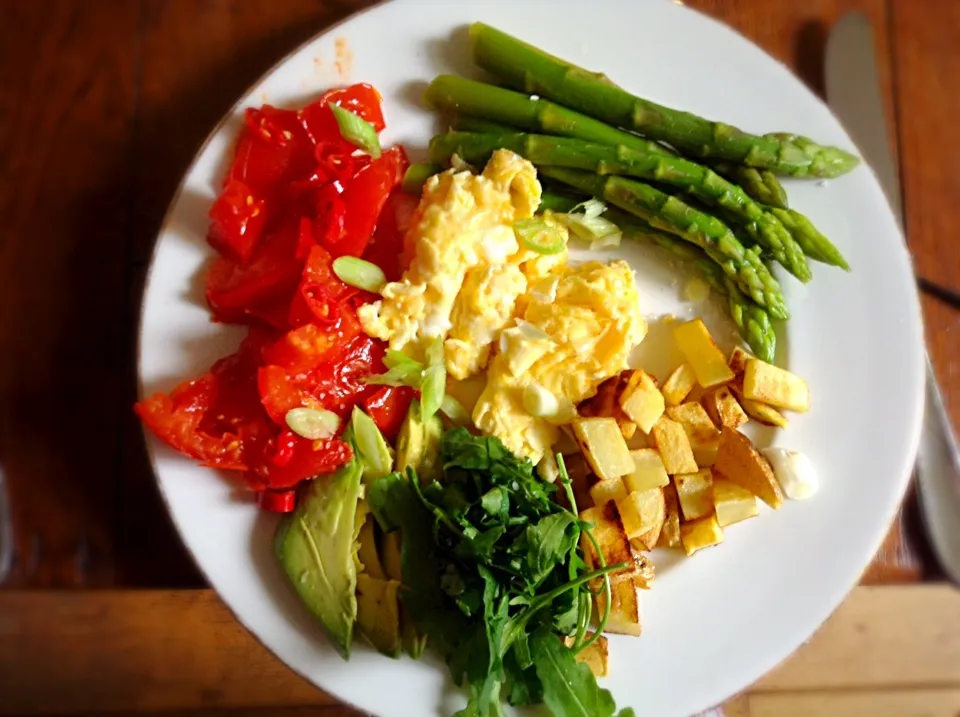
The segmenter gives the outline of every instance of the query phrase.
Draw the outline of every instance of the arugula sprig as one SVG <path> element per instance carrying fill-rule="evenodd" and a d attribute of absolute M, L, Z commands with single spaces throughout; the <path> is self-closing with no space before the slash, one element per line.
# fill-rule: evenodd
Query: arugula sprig
<path fill-rule="evenodd" d="M 579 519 L 568 473 L 559 457 L 560 483 L 571 507 L 565 507 L 556 499 L 557 487 L 539 480 L 530 461 L 516 458 L 497 438 L 477 437 L 460 427 L 445 433 L 439 448 L 444 472 L 440 480 L 424 485 L 413 470 L 380 478 L 371 487 L 369 503 L 384 530 L 402 530 L 401 557 L 404 580 L 402 600 L 419 628 L 446 660 L 456 683 L 469 685 L 468 705 L 455 717 L 495 717 L 502 714 L 502 700 L 518 705 L 543 703 L 558 716 L 611 717 L 616 709 L 609 691 L 600 689 L 588 667 L 575 661 L 575 651 L 591 644 L 584 638 L 591 618 L 591 583 L 601 580 L 608 599 L 594 639 L 599 636 L 609 615 L 610 573 L 626 567 L 620 564 L 589 569 L 579 548 L 581 534 L 593 541 L 592 525 Z M 575 634 L 574 648 L 568 648 L 561 638 Z"/>

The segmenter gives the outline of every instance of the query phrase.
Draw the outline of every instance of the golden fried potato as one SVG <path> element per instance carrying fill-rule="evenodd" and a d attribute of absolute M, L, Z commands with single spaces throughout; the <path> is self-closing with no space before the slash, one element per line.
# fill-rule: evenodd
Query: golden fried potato
<path fill-rule="evenodd" d="M 652 439 L 661 457 L 668 474 L 688 473 L 697 471 L 697 465 L 688 435 L 682 425 L 667 416 L 663 416 L 654 426 L 651 432 Z"/>
<path fill-rule="evenodd" d="M 617 506 L 613 501 L 603 505 L 581 510 L 579 516 L 583 520 L 593 524 L 592 533 L 600 549 L 604 566 L 627 562 L 628 566 L 615 574 L 632 572 L 633 554 Z M 587 565 L 594 567 L 600 564 L 592 542 L 584 532 L 581 536 L 581 546 Z"/>
<path fill-rule="evenodd" d="M 679 502 L 675 486 L 671 484 L 663 488 L 665 504 L 665 520 L 663 524 L 657 546 L 671 548 L 679 547 L 681 543 L 680 530 L 680 513 Z"/>
<path fill-rule="evenodd" d="M 743 379 L 743 393 L 746 398 L 784 409 L 805 413 L 810 407 L 810 393 L 808 384 L 801 378 L 790 372 L 757 359 L 749 359 L 746 364 Z"/>
<path fill-rule="evenodd" d="M 777 509 L 783 504 L 783 495 L 780 487 L 767 460 L 757 451 L 749 439 L 738 431 L 725 427 L 722 431 L 719 450 L 713 468 L 717 475 L 742 487 L 758 497 L 773 508 Z"/>
<path fill-rule="evenodd" d="M 616 504 L 628 539 L 632 541 L 639 540 L 646 550 L 650 550 L 654 547 L 665 519 L 665 505 L 662 488 L 654 488 L 640 492 L 634 492 L 617 500 Z"/>
<path fill-rule="evenodd" d="M 587 665 L 596 677 L 605 677 L 608 673 L 608 642 L 607 637 L 600 635 L 597 640 L 576 654 L 576 660 Z M 573 636 L 564 637 L 564 642 L 567 647 L 572 647 L 575 641 Z M 586 635 L 588 639 L 592 637 L 594 633 L 588 631 Z"/>
<path fill-rule="evenodd" d="M 654 378 L 642 370 L 634 370 L 631 375 L 625 387 L 619 396 L 619 405 L 623 412 L 645 433 L 649 433 L 653 426 L 664 412 L 665 402 Z"/>
<path fill-rule="evenodd" d="M 719 445 L 720 433 L 701 404 L 693 401 L 688 401 L 679 406 L 667 408 L 668 416 L 682 425 L 688 436 L 691 448 L 697 465 L 701 467 L 708 467 L 714 462 Z"/>
<path fill-rule="evenodd" d="M 702 517 L 714 511 L 712 486 L 713 476 L 710 468 L 705 468 L 692 473 L 675 475 L 673 478 L 684 521 L 691 521 Z"/>
<path fill-rule="evenodd" d="M 701 549 L 722 543 L 725 538 L 714 514 L 710 514 L 697 520 L 683 523 L 680 527 L 682 544 L 688 557 Z"/>
<path fill-rule="evenodd" d="M 681 404 L 687 397 L 697 383 L 697 377 L 689 363 L 685 362 L 676 368 L 665 381 L 661 389 L 665 402 L 667 406 L 675 406 Z"/>
<path fill-rule="evenodd" d="M 659 452 L 651 447 L 629 451 L 634 462 L 634 470 L 623 477 L 623 481 L 627 488 L 628 492 L 636 492 L 666 486 L 669 482 L 669 477 Z"/>
<path fill-rule="evenodd" d="M 606 626 L 606 631 L 611 633 L 637 636 L 641 634 L 639 599 L 633 581 L 624 581 L 611 586 L 610 616 Z M 596 598 L 596 606 L 598 615 L 602 615 L 605 610 L 606 601 L 603 591 Z"/>
<path fill-rule="evenodd" d="M 781 413 L 773 407 L 761 402 L 748 399 L 742 394 L 742 386 L 736 381 L 730 384 L 730 389 L 734 394 L 741 406 L 748 415 L 755 420 L 766 425 L 782 428 L 786 428 L 789 423 L 788 419 Z"/>
<path fill-rule="evenodd" d="M 574 419 L 572 425 L 576 440 L 594 473 L 602 480 L 622 477 L 633 470 L 634 465 L 624 438 L 614 418 L 608 417 Z"/>
<path fill-rule="evenodd" d="M 616 501 L 627 496 L 628 492 L 623 480 L 619 478 L 612 478 L 612 479 L 596 482 L 590 489 L 590 494 L 594 506 L 601 506 L 610 501 Z"/>
<path fill-rule="evenodd" d="M 722 528 L 758 515 L 757 498 L 748 490 L 725 479 L 718 479 L 713 480 L 713 500 L 715 505 L 717 521 Z"/>
<path fill-rule="evenodd" d="M 749 417 L 733 394 L 729 386 L 724 385 L 713 388 L 706 392 L 700 401 L 713 422 L 719 429 L 725 426 L 736 429 L 749 421 Z"/>
<path fill-rule="evenodd" d="M 741 347 L 737 346 L 732 351 L 728 361 L 729 366 L 736 376 L 741 376 L 745 369 L 747 360 L 751 359 L 755 357 L 747 351 Z"/>
<path fill-rule="evenodd" d="M 688 362 L 702 387 L 707 388 L 727 382 L 734 378 L 734 373 L 730 368 L 725 357 L 718 347 L 701 319 L 694 319 L 676 327 L 673 333 L 678 346 Z"/>

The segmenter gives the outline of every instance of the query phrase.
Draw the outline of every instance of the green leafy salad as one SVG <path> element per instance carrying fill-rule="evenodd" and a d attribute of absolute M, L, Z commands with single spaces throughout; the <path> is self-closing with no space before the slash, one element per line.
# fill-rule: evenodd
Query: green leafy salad
<path fill-rule="evenodd" d="M 592 671 L 576 656 L 600 637 L 610 611 L 610 573 L 625 568 L 624 564 L 588 568 L 581 546 L 594 540 L 590 524 L 580 520 L 569 478 L 560 457 L 561 474 L 557 486 L 539 480 L 529 460 L 516 458 L 497 438 L 475 436 L 462 427 L 444 432 L 438 416 L 425 417 L 418 402 L 413 402 L 394 451 L 366 415 L 357 408 L 344 436 L 356 450 L 354 460 L 335 473 L 312 481 L 294 513 L 282 523 L 276 539 L 277 555 L 306 606 L 317 616 L 344 657 L 348 657 L 356 626 L 377 649 L 391 657 L 420 656 L 426 644 L 445 658 L 455 683 L 468 689 L 467 703 L 457 717 L 502 715 L 504 701 L 516 706 L 544 704 L 553 715 L 592 717 L 634 714 L 630 708 L 618 712 L 610 692 L 599 687 Z M 593 591 L 606 591 L 604 614 L 593 615 Z"/>

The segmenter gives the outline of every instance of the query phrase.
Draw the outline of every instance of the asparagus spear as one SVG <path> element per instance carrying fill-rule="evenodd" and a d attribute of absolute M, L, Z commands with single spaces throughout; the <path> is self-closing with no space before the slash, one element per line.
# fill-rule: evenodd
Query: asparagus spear
<path fill-rule="evenodd" d="M 788 228 L 798 244 L 807 256 L 812 259 L 850 271 L 850 267 L 839 249 L 830 242 L 828 238 L 818 231 L 806 216 L 791 209 L 772 208 L 771 212 L 780 219 L 781 223 Z"/>
<path fill-rule="evenodd" d="M 621 145 L 654 153 L 673 154 L 671 150 L 653 141 L 616 128 L 590 117 L 544 99 L 534 99 L 525 94 L 452 75 L 440 75 L 431 82 L 424 94 L 424 100 L 429 107 L 442 112 L 452 112 L 527 131 L 575 138 L 607 145 Z M 465 131 L 487 131 L 461 127 Z"/>
<path fill-rule="evenodd" d="M 784 209 L 788 209 L 788 198 L 785 190 L 775 175 L 770 170 L 761 170 L 751 167 L 722 162 L 711 165 L 717 173 L 742 187 L 744 191 L 754 199 L 762 204 Z"/>
<path fill-rule="evenodd" d="M 714 217 L 694 209 L 680 200 L 643 183 L 616 176 L 602 176 L 588 172 L 558 167 L 544 167 L 540 169 L 540 175 L 559 181 L 585 193 L 601 198 L 646 221 L 655 227 L 676 235 L 700 247 L 755 301 L 766 308 L 774 318 L 787 319 L 789 315 L 779 284 L 762 261 L 758 248 L 745 249 L 726 225 Z"/>
<path fill-rule="evenodd" d="M 567 138 L 530 134 L 484 134 L 453 132 L 432 138 L 430 145 L 431 161 L 442 163 L 455 153 L 470 163 L 482 163 L 498 148 L 507 148 L 528 159 L 539 167 L 556 166 L 594 171 L 600 174 L 623 174 L 678 187 L 723 207 L 752 240 L 770 251 L 771 255 L 800 280 L 809 281 L 812 276 L 803 251 L 780 221 L 753 200 L 739 187 L 727 181 L 708 168 L 678 157 L 651 153 L 620 146 L 614 147 Z"/>
<path fill-rule="evenodd" d="M 470 27 L 475 62 L 482 68 L 500 77 L 516 88 L 542 96 L 615 126 L 627 128 L 656 141 L 665 142 L 687 154 L 704 158 L 716 158 L 795 177 L 835 177 L 852 170 L 859 162 L 858 158 L 838 148 L 784 141 L 775 137 L 749 134 L 735 127 L 670 108 L 639 98 L 583 69 L 551 55 L 483 23 L 476 22 Z"/>
<path fill-rule="evenodd" d="M 424 185 L 429 178 L 444 169 L 439 165 L 427 163 L 413 163 L 407 169 L 402 180 L 401 188 L 405 192 L 411 194 L 420 194 Z"/>
<path fill-rule="evenodd" d="M 696 267 L 715 291 L 726 298 L 729 313 L 753 352 L 762 360 L 771 362 L 775 359 L 776 334 L 768 313 L 741 292 L 734 281 L 727 277 L 719 266 L 708 258 L 702 250 L 672 234 L 655 229 L 641 219 L 614 207 L 607 209 L 604 216 L 619 227 L 626 237 L 650 241 Z M 546 190 L 542 195 L 538 213 L 548 210 L 563 213 L 569 212 L 580 202 L 581 198 Z"/>

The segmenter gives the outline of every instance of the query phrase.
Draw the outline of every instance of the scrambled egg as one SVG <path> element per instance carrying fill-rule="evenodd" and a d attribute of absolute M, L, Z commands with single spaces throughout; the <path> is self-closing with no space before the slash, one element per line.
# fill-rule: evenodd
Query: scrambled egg
<path fill-rule="evenodd" d="M 539 205 L 541 191 L 534 166 L 509 150 L 497 150 L 481 174 L 450 170 L 429 179 L 405 241 L 416 254 L 402 280 L 385 286 L 382 300 L 360 308 L 359 319 L 366 333 L 421 361 L 432 338 L 444 337 L 444 357 L 449 376 L 474 382 L 486 372 L 486 383 L 473 407 L 473 421 L 483 433 L 499 437 L 510 450 L 537 463 L 547 456 L 560 436 L 558 425 L 573 416 L 573 405 L 593 395 L 601 382 L 625 369 L 631 348 L 645 337 L 646 328 L 632 271 L 623 261 L 569 265 L 566 250 L 546 255 L 520 246 L 511 227 L 515 221 L 531 217 Z M 524 392 L 532 390 L 555 398 L 568 411 L 548 417 L 535 417 L 524 403 Z M 565 240 L 567 230 L 557 227 Z"/>

